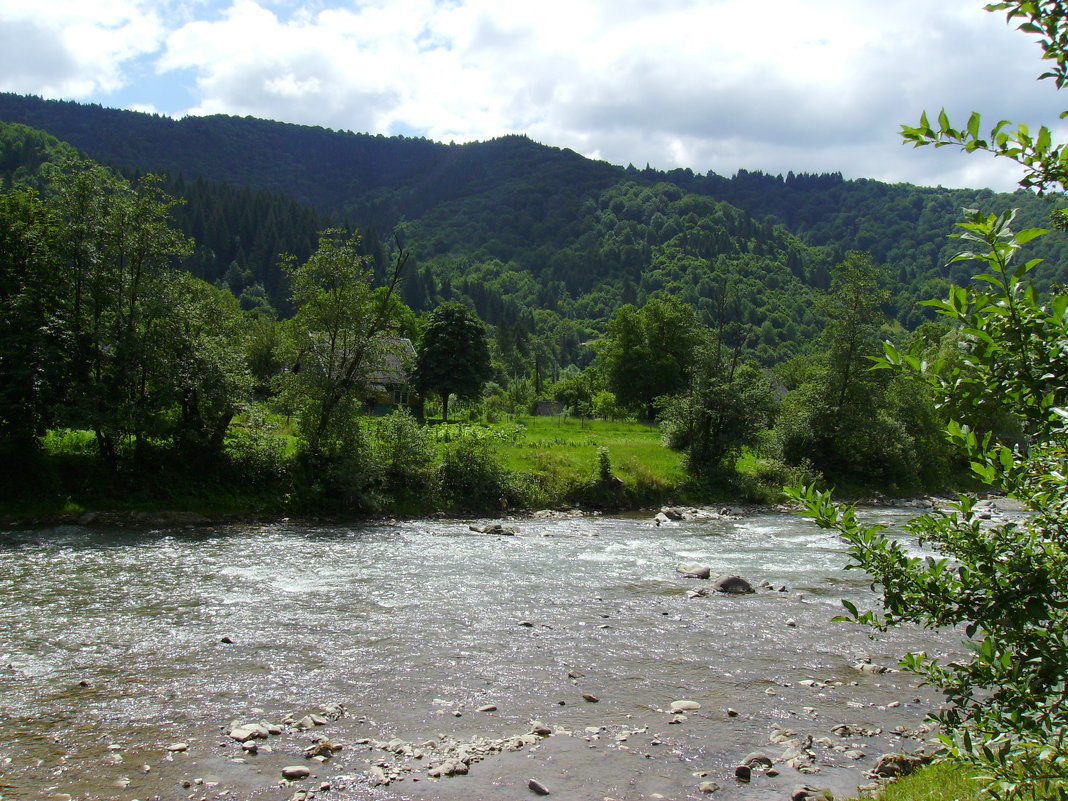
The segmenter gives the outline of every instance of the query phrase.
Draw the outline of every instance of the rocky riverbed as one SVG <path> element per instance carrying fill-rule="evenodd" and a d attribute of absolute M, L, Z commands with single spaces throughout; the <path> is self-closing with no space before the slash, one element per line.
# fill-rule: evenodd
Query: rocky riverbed
<path fill-rule="evenodd" d="M 724 509 L 623 519 L 553 515 L 513 521 L 416 521 L 356 528 L 278 525 L 131 530 L 74 526 L 0 533 L 0 797 L 7 799 L 487 799 L 537 797 L 569 799 L 816 799 L 825 788 L 839 798 L 868 783 L 883 754 L 918 751 L 930 736 L 922 717 L 939 701 L 893 668 L 906 648 L 952 653 L 960 646 L 954 635 L 902 630 L 876 642 L 851 625 L 830 623 L 844 597 L 861 605 L 870 599 L 864 575 L 842 569 L 846 561 L 836 538 L 786 514 Z M 711 590 L 717 576 L 743 576 L 754 592 L 734 594 Z M 908 510 L 884 509 L 872 512 L 890 525 L 903 520 Z M 708 580 L 680 567 L 708 567 Z"/>

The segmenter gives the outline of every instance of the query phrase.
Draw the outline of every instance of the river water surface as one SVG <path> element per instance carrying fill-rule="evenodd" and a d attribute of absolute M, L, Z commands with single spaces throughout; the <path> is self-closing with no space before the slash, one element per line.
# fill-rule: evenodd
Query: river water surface
<path fill-rule="evenodd" d="M 289 799 L 302 789 L 321 799 L 532 799 L 527 783 L 535 778 L 559 799 L 701 798 L 700 782 L 716 781 L 719 799 L 782 799 L 800 782 L 849 793 L 881 753 L 919 745 L 899 732 L 916 729 L 935 701 L 906 674 L 865 674 L 852 667 L 861 660 L 893 667 L 907 648 L 939 651 L 960 645 L 951 637 L 909 630 L 873 642 L 856 626 L 830 622 L 845 597 L 863 606 L 872 599 L 863 573 L 842 570 L 847 561 L 837 538 L 792 515 L 769 513 L 735 519 L 653 524 L 647 519 L 588 518 L 516 520 L 517 536 L 482 535 L 459 521 L 419 521 L 354 527 L 275 525 L 140 531 L 72 527 L 0 533 L 0 799 Z M 734 765 L 756 748 L 778 760 L 785 747 L 768 742 L 777 726 L 813 738 L 816 773 L 804 776 L 785 764 L 745 785 L 734 778 Z M 507 739 L 528 733 L 535 719 L 553 734 L 472 760 L 466 776 L 430 778 L 435 745 Z M 288 725 L 249 755 L 229 735 L 231 722 L 292 720 L 339 703 L 347 714 L 307 732 Z M 788 589 L 743 596 L 687 597 L 709 582 L 681 578 L 674 568 L 687 561 Z M 344 746 L 325 764 L 305 760 L 302 753 L 317 735 Z M 422 747 L 423 759 L 374 746 L 394 739 Z M 665 709 L 681 698 L 701 704 L 678 724 Z M 280 769 L 303 764 L 314 774 L 304 781 L 282 782 Z M 892 524 L 904 510 L 872 512 Z M 396 781 L 377 786 L 376 764 Z M 831 731 L 842 722 L 854 728 L 845 738 Z"/>

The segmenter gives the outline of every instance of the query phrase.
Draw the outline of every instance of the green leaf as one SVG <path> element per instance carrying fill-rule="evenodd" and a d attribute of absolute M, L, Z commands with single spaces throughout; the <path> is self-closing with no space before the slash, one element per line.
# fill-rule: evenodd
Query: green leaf
<path fill-rule="evenodd" d="M 951 130 L 950 122 L 944 108 L 939 113 L 938 118 L 938 122 L 942 133 L 945 133 Z"/>
<path fill-rule="evenodd" d="M 1031 228 L 1016 233 L 1015 238 L 1020 245 L 1026 244 L 1034 239 L 1045 235 L 1049 233 L 1049 229 Z"/>

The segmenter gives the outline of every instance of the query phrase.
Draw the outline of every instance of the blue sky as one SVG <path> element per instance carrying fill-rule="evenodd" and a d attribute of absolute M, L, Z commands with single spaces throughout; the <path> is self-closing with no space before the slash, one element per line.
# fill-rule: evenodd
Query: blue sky
<path fill-rule="evenodd" d="M 1013 187 L 1017 174 L 1007 165 L 985 156 L 904 147 L 897 128 L 943 106 L 959 120 L 974 109 L 993 121 L 1003 118 L 1061 127 L 1057 114 L 1065 105 L 1051 84 L 1034 80 L 1043 69 L 1037 44 L 973 0 L 764 0 L 567 0 L 361 0 L 354 2 L 283 0 L 0 0 L 0 89 L 174 115 L 226 113 L 373 133 L 419 135 L 442 141 L 472 141 L 514 132 L 615 163 L 733 174 L 740 168 L 770 172 L 829 172 L 927 185 Z"/>

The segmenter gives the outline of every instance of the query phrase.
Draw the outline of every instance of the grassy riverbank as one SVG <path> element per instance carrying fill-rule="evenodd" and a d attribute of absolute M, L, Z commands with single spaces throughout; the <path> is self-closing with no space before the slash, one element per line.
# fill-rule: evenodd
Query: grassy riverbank
<path fill-rule="evenodd" d="M 907 776 L 886 786 L 875 798 L 879 801 L 972 801 L 980 797 L 983 784 L 965 769 L 953 763 L 943 762 L 928 765 Z"/>
<path fill-rule="evenodd" d="M 214 518 L 283 515 L 424 515 L 438 512 L 496 514 L 541 508 L 580 507 L 611 511 L 654 507 L 668 503 L 772 503 L 781 499 L 780 488 L 798 477 L 775 460 L 745 452 L 733 470 L 699 483 L 686 471 L 682 454 L 665 447 L 658 427 L 631 421 L 611 421 L 558 417 L 510 417 L 499 421 L 418 425 L 413 422 L 369 417 L 362 425 L 359 450 L 343 459 L 317 460 L 302 457 L 285 420 L 235 421 L 223 459 L 199 460 L 149 448 L 123 454 L 114 466 L 102 464 L 90 432 L 52 432 L 32 460 L 6 461 L 0 520 L 69 519 L 93 511 L 144 513 L 171 511 Z"/>
<path fill-rule="evenodd" d="M 460 423 L 414 426 L 400 432 L 382 417 L 364 421 L 360 451 L 351 458 L 326 463 L 302 458 L 284 421 L 236 422 L 223 460 L 189 460 L 163 450 L 142 449 L 139 453 L 124 453 L 116 465 L 107 466 L 98 458 L 90 432 L 54 432 L 45 437 L 33 459 L 5 460 L 0 498 L 0 519 L 17 520 L 75 517 L 93 511 L 151 513 L 163 510 L 210 517 L 298 514 L 422 514 L 464 511 L 494 513 L 535 508 L 581 505 L 590 508 L 621 509 L 728 498 L 736 494 L 728 482 L 718 487 L 694 487 L 683 466 L 681 455 L 663 446 L 657 427 L 631 422 L 525 417 L 488 424 Z M 605 480 L 604 460 L 620 483 Z"/>

